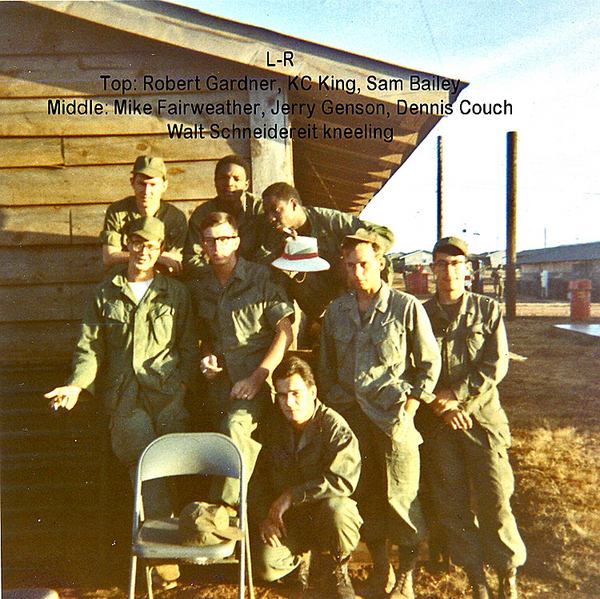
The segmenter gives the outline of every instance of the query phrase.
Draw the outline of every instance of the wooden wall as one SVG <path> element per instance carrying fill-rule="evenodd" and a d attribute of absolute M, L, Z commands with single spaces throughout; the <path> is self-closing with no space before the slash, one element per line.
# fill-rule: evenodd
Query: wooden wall
<path fill-rule="evenodd" d="M 90 98 L 110 103 L 117 93 L 104 89 L 99 75 L 108 74 L 115 78 L 139 78 L 145 75 L 183 77 L 215 73 L 234 76 L 230 62 L 221 64 L 213 58 L 151 41 L 18 2 L 0 2 L 0 16 L 4 33 L 0 40 L 0 350 L 3 362 L 28 362 L 69 359 L 83 308 L 102 272 L 98 239 L 107 205 L 132 193 L 129 184 L 131 165 L 138 154 L 161 155 L 167 162 L 170 186 L 164 197 L 189 214 L 200 201 L 214 196 L 213 173 L 216 160 L 231 152 L 250 157 L 249 141 L 201 140 L 169 140 L 164 120 L 154 115 L 125 116 L 108 114 L 97 116 L 48 115 L 47 99 L 73 99 Z M 175 93 L 160 92 L 156 96 L 193 101 L 246 99 L 246 93 L 203 92 Z M 173 122 L 211 124 L 211 117 L 174 117 Z M 153 99 L 150 94 L 136 99 Z M 227 118 L 213 117 L 225 123 Z"/>

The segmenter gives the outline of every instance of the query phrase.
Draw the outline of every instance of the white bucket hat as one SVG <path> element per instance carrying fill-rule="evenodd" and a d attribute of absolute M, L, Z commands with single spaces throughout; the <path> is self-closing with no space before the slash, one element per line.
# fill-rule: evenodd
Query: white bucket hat
<path fill-rule="evenodd" d="M 325 260 L 318 256 L 318 250 L 317 239 L 312 237 L 298 236 L 299 237 L 287 239 L 284 252 L 282 256 L 273 261 L 272 265 L 282 270 L 297 272 L 318 272 L 330 269 L 330 264 Z"/>

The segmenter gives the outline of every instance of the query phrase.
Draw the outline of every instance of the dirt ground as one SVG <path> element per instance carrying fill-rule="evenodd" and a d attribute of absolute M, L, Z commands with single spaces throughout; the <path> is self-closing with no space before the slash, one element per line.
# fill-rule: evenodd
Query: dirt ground
<path fill-rule="evenodd" d="M 600 480 L 600 339 L 557 329 L 552 325 L 568 321 L 563 317 L 521 317 L 507 324 L 511 351 L 515 356 L 508 375 L 501 385 L 501 398 L 512 425 L 513 447 L 510 453 L 516 479 L 513 507 L 528 549 L 528 562 L 518 573 L 521 599 L 600 599 Z M 201 568 L 189 568 L 183 573 L 181 586 L 174 590 L 157 593 L 161 598 L 228 599 L 236 596 L 235 573 L 221 570 L 209 578 Z M 417 571 L 416 582 L 417 597 L 421 599 L 457 599 L 471 596 L 463 573 L 452 568 L 450 572 L 430 573 L 423 562 Z M 87 599 L 100 598 L 124 599 L 126 569 L 118 586 L 98 589 L 67 588 L 59 589 L 61 596 Z M 280 585 L 265 585 L 256 583 L 257 599 L 294 599 L 299 596 L 296 590 Z M 358 553 L 351 569 L 356 589 L 360 596 L 368 569 L 367 554 L 363 551 Z M 495 588 L 495 576 L 489 571 L 490 584 Z M 520 312 L 537 313 L 535 307 Z M 140 575 L 139 594 L 143 594 Z"/>

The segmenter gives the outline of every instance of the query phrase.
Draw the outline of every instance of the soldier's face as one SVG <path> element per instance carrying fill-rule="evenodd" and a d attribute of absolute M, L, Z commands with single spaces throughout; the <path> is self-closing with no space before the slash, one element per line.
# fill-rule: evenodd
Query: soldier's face
<path fill-rule="evenodd" d="M 149 241 L 134 234 L 128 241 L 129 261 L 139 272 L 147 272 L 153 269 L 162 252 L 162 245 L 160 241 Z"/>
<path fill-rule="evenodd" d="M 272 197 L 264 198 L 264 210 L 270 225 L 274 228 L 280 231 L 285 228 L 295 228 L 296 218 L 296 203 L 293 199 L 288 201 L 286 200 L 282 200 Z"/>
<path fill-rule="evenodd" d="M 317 390 L 315 386 L 308 386 L 299 374 L 293 374 L 291 377 L 277 380 L 274 383 L 278 404 L 286 419 L 294 426 L 301 426 L 310 420 L 314 412 L 317 394 Z"/>
<path fill-rule="evenodd" d="M 149 177 L 143 174 L 137 173 L 131 179 L 131 184 L 133 188 L 138 212 L 143 216 L 154 216 L 158 210 L 161 198 L 168 186 L 167 181 L 162 177 Z"/>
<path fill-rule="evenodd" d="M 241 166 L 237 164 L 228 164 L 221 167 L 215 175 L 215 187 L 219 198 L 225 202 L 232 203 L 239 201 L 242 195 L 249 188 L 249 181 L 245 169 Z"/>
<path fill-rule="evenodd" d="M 344 264 L 349 283 L 356 291 L 377 291 L 381 284 L 381 273 L 385 266 L 385 259 L 381 256 L 375 253 L 373 246 L 368 243 L 359 243 L 354 249 L 345 251 L 343 257 Z"/>
<path fill-rule="evenodd" d="M 219 225 L 205 229 L 202 233 L 202 245 L 211 265 L 218 266 L 227 264 L 235 260 L 235 255 L 240 243 L 240 238 L 228 222 Z"/>
<path fill-rule="evenodd" d="M 466 277 L 470 270 L 471 263 L 462 255 L 452 255 L 437 251 L 434 255 L 434 261 L 431 265 L 435 278 L 438 291 L 442 293 L 449 293 L 453 294 L 464 291 Z"/>

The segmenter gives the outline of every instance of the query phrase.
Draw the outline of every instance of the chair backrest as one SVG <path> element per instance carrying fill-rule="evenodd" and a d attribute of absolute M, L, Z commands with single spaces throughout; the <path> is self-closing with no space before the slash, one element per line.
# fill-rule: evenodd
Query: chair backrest
<path fill-rule="evenodd" d="M 157 438 L 146 447 L 139 460 L 137 473 L 139 482 L 162 477 L 195 474 L 202 474 L 224 476 L 243 479 L 243 462 L 241 454 L 234 442 L 228 437 L 219 433 L 172 433 Z"/>

